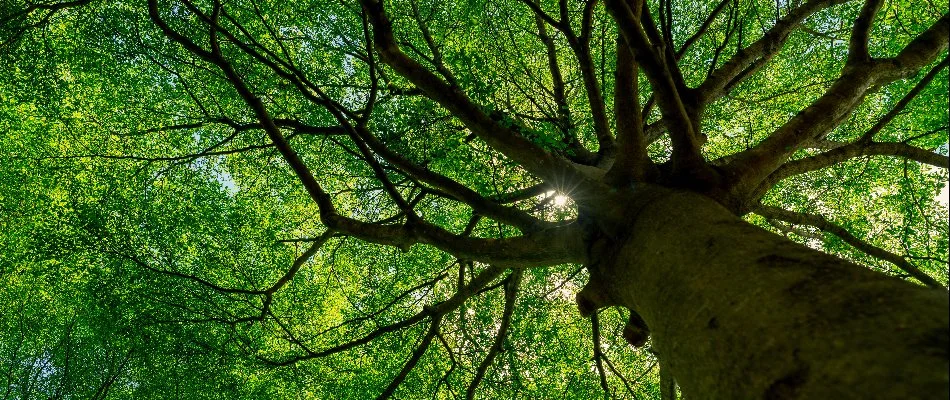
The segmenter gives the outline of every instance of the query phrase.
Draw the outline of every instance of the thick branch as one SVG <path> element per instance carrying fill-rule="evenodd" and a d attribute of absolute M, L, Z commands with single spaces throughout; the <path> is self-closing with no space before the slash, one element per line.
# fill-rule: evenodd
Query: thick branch
<path fill-rule="evenodd" d="M 674 172 L 678 172 L 684 177 L 690 177 L 705 180 L 712 178 L 712 172 L 705 163 L 700 152 L 701 142 L 697 126 L 695 126 L 683 98 L 677 76 L 670 71 L 676 66 L 668 66 L 665 47 L 662 43 L 652 43 L 640 23 L 641 19 L 625 0 L 612 0 L 605 3 L 608 10 L 616 21 L 624 39 L 629 43 L 636 53 L 638 64 L 642 66 L 654 89 L 654 95 L 669 129 L 673 147 L 672 158 Z M 647 10 L 643 8 L 644 20 L 651 20 L 647 15 Z"/>
<path fill-rule="evenodd" d="M 849 46 L 848 63 L 854 63 L 870 61 L 871 57 L 869 53 L 868 44 L 870 31 L 872 27 L 875 16 L 883 4 L 883 0 L 866 0 L 858 17 L 853 26 Z"/>
<path fill-rule="evenodd" d="M 829 151 L 817 155 L 794 161 L 785 164 L 773 173 L 763 182 L 752 196 L 755 200 L 759 198 L 778 182 L 788 177 L 813 171 L 833 165 L 855 157 L 870 155 L 886 155 L 903 157 L 938 167 L 948 168 L 948 158 L 934 152 L 908 145 L 907 141 L 899 143 L 873 142 L 873 137 L 902 112 L 905 107 L 929 84 L 940 71 L 948 65 L 948 59 L 946 58 L 936 66 L 923 78 L 887 113 L 858 140 L 852 143 L 833 143 Z"/>
<path fill-rule="evenodd" d="M 919 35 L 910 43 L 895 57 L 880 60 L 879 63 L 885 65 L 880 78 L 882 84 L 909 77 L 915 74 L 922 68 L 933 61 L 942 53 L 947 50 L 950 39 L 950 13 L 945 14 L 927 30 Z"/>
<path fill-rule="evenodd" d="M 368 223 L 334 214 L 321 217 L 324 224 L 338 231 L 365 241 L 407 249 L 417 243 L 429 244 L 458 258 L 514 268 L 523 268 L 554 265 L 572 262 L 582 262 L 585 256 L 581 230 L 575 224 L 529 233 L 521 236 L 502 239 L 486 238 L 472 238 L 454 234 L 442 228 L 424 221 L 418 221 L 405 225 L 380 225 Z"/>
<path fill-rule="evenodd" d="M 630 184 L 628 181 L 643 181 L 651 163 L 646 150 L 647 145 L 643 132 L 643 118 L 639 104 L 638 67 L 635 53 L 623 37 L 617 37 L 617 59 L 616 64 L 614 101 L 617 136 L 617 142 L 619 150 L 614 164 L 606 177 L 620 185 Z M 642 1 L 635 5 L 635 18 L 640 18 L 639 13 Z"/>

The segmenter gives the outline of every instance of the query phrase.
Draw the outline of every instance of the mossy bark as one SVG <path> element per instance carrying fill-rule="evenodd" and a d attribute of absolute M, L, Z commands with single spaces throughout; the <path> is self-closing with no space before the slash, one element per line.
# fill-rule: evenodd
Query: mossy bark
<path fill-rule="evenodd" d="M 950 298 L 946 291 L 912 284 L 800 245 L 744 222 L 720 205 L 700 195 L 659 189 L 649 189 L 633 194 L 618 215 L 628 223 L 600 224 L 615 227 L 593 244 L 590 259 L 591 281 L 584 292 L 600 298 L 598 306 L 619 305 L 638 312 L 652 334 L 652 345 L 689 399 L 950 399 Z"/>

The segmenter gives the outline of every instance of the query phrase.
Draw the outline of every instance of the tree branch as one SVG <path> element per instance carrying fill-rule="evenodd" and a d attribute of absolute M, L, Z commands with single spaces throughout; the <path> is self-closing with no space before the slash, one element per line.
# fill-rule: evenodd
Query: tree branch
<path fill-rule="evenodd" d="M 414 350 L 411 356 L 400 371 L 387 387 L 376 399 L 381 400 L 390 398 L 409 373 L 415 366 L 430 346 L 432 341 L 439 332 L 439 327 L 441 320 L 441 316 L 433 316 L 428 330 L 418 347 Z"/>
<path fill-rule="evenodd" d="M 522 277 L 522 271 L 513 271 L 508 280 L 505 287 L 505 300 L 503 312 L 499 328 L 496 334 L 495 339 L 486 356 L 477 368 L 475 376 L 469 385 L 466 392 L 466 399 L 470 400 L 474 398 L 475 392 L 488 370 L 492 363 L 499 353 L 505 350 L 504 345 L 510 325 L 515 306 L 516 298 Z"/>
<path fill-rule="evenodd" d="M 105 253 L 114 255 L 133 262 L 141 267 L 153 272 L 178 278 L 194 282 L 220 293 L 254 295 L 271 295 L 275 293 L 288 283 L 308 260 L 319 251 L 323 244 L 335 235 L 333 232 L 328 230 L 311 244 L 302 254 L 295 259 L 290 268 L 276 282 L 266 289 L 245 289 L 224 287 L 197 276 L 169 270 L 160 269 L 153 266 L 133 255 L 106 249 L 102 250 Z"/>
<path fill-rule="evenodd" d="M 653 164 L 647 153 L 647 145 L 643 132 L 643 118 L 639 104 L 638 67 L 636 56 L 631 47 L 622 36 L 618 35 L 616 49 L 617 53 L 615 77 L 614 110 L 618 151 L 614 164 L 606 175 L 607 180 L 622 186 L 627 186 L 633 181 L 643 181 Z M 634 18 L 640 19 L 641 0 L 635 6 Z"/>
<path fill-rule="evenodd" d="M 811 140 L 821 138 L 839 125 L 860 105 L 871 88 L 902 77 L 932 62 L 947 46 L 950 35 L 950 14 L 945 14 L 928 29 L 917 37 L 895 58 L 847 64 L 840 76 L 824 94 L 754 147 L 736 154 L 723 168 L 730 179 L 728 191 L 738 198 L 744 198 L 753 193 L 765 178 L 775 171 L 793 154 Z"/>
<path fill-rule="evenodd" d="M 698 129 L 683 98 L 682 85 L 673 70 L 677 70 L 674 62 L 672 66 L 666 61 L 672 57 L 666 57 L 667 52 L 663 43 L 652 43 L 641 25 L 640 20 L 647 21 L 653 24 L 646 8 L 642 9 L 643 17 L 639 18 L 628 2 L 623 0 L 611 0 L 604 3 L 616 22 L 626 42 L 631 45 L 653 88 L 653 92 L 670 132 L 673 149 L 671 158 L 675 174 L 685 179 L 689 179 L 708 184 L 714 179 L 715 174 L 704 161 L 700 153 L 701 141 Z"/>
<path fill-rule="evenodd" d="M 312 337 L 318 337 L 332 331 L 348 325 L 372 319 L 395 306 L 403 299 L 423 288 L 427 288 L 431 289 L 436 283 L 446 278 L 447 274 L 443 273 L 427 281 L 423 282 L 404 291 L 398 295 L 381 307 L 370 313 L 366 313 L 360 316 L 352 318 L 322 330 Z"/>
<path fill-rule="evenodd" d="M 847 63 L 857 63 L 866 62 L 871 60 L 868 47 L 869 36 L 875 16 L 878 12 L 883 4 L 883 0 L 866 0 L 853 26 L 849 46 L 849 50 Z"/>
<path fill-rule="evenodd" d="M 721 0 L 720 2 L 707 17 L 698 30 L 683 43 L 679 50 L 676 51 L 676 59 L 679 60 L 694 43 L 707 32 L 709 28 L 718 16 L 732 0 Z"/>
<path fill-rule="evenodd" d="M 950 39 L 950 13 L 946 13 L 937 21 L 912 41 L 894 57 L 878 60 L 877 63 L 882 65 L 882 69 L 879 84 L 887 83 L 906 78 L 915 74 L 922 68 L 933 61 L 943 52 L 947 50 Z"/>
<path fill-rule="evenodd" d="M 821 215 L 789 211 L 776 207 L 759 204 L 753 212 L 766 218 L 779 220 L 795 224 L 809 225 L 834 235 L 855 248 L 873 257 L 890 263 L 930 287 L 946 289 L 937 280 L 925 273 L 909 262 L 903 257 L 878 247 L 858 238 L 841 226 L 831 222 Z"/>
<path fill-rule="evenodd" d="M 465 286 L 461 288 L 450 298 L 437 304 L 425 307 L 419 312 L 411 317 L 399 322 L 381 327 L 360 338 L 317 352 L 307 350 L 306 354 L 281 361 L 262 359 L 266 363 L 277 366 L 284 366 L 311 359 L 324 357 L 354 348 L 365 344 L 388 333 L 394 332 L 414 325 L 429 317 L 435 320 L 460 307 L 467 299 L 476 294 L 481 289 L 503 273 L 505 269 L 500 267 L 490 266 L 481 272 Z"/>
<path fill-rule="evenodd" d="M 603 361 L 604 355 L 601 346 L 601 338 L 599 318 L 597 313 L 591 314 L 592 333 L 593 349 L 595 365 L 600 379 L 600 383 L 601 387 L 605 393 L 605 398 L 610 398 L 611 393 L 607 379 Z"/>
<path fill-rule="evenodd" d="M 577 227 L 554 228 L 514 238 L 504 239 L 485 239 L 467 238 L 452 234 L 439 227 L 420 220 L 403 226 L 373 224 L 342 216 L 337 213 L 328 193 L 326 193 L 297 153 L 288 143 L 261 100 L 253 94 L 244 81 L 227 60 L 222 57 L 214 40 L 211 51 L 205 50 L 171 28 L 160 18 L 157 7 L 157 0 L 149 0 L 149 10 L 151 18 L 167 36 L 201 58 L 219 67 L 233 87 L 253 111 L 273 143 L 319 208 L 322 222 L 332 230 L 371 242 L 399 247 L 405 249 L 416 243 L 430 244 L 461 258 L 509 267 L 522 267 L 540 265 L 551 265 L 580 260 L 585 256 Z M 213 20 L 210 25 L 214 33 L 216 24 Z M 338 121 L 346 122 L 342 116 L 337 115 Z"/>
<path fill-rule="evenodd" d="M 95 0 L 75 0 L 57 3 L 32 3 L 24 9 L 4 16 L 0 16 L 0 28 L 5 28 L 5 25 L 12 25 L 19 20 L 25 21 L 33 12 L 41 10 L 46 11 L 37 23 L 29 24 L 14 30 L 12 33 L 5 35 L 4 40 L 0 44 L 0 50 L 20 39 L 29 29 L 41 27 L 49 22 L 56 13 L 72 8 L 78 8 L 93 2 Z"/>
<path fill-rule="evenodd" d="M 374 29 L 374 42 L 376 50 L 382 60 L 394 70 L 422 90 L 432 99 L 448 110 L 461 121 L 476 135 L 492 147 L 519 164 L 532 174 L 551 181 L 567 179 L 578 182 L 586 182 L 586 177 L 566 160 L 559 158 L 539 147 L 514 131 L 494 120 L 462 92 L 443 81 L 417 62 L 403 53 L 397 45 L 392 29 L 392 24 L 386 14 L 381 0 L 361 0 L 362 6 L 370 18 Z"/>
<path fill-rule="evenodd" d="M 514 207 L 504 206 L 482 196 L 473 190 L 452 179 L 416 164 L 386 146 L 373 135 L 365 126 L 359 125 L 353 127 L 356 134 L 377 154 L 391 164 L 412 177 L 420 180 L 431 185 L 436 189 L 451 196 L 455 200 L 462 202 L 473 208 L 476 212 L 504 223 L 513 225 L 526 232 L 533 232 L 550 226 L 550 225 Z"/>
<path fill-rule="evenodd" d="M 821 169 L 861 156 L 894 156 L 901 157 L 937 167 L 946 169 L 950 163 L 950 158 L 932 151 L 909 145 L 905 143 L 883 142 L 855 142 L 820 154 L 789 162 L 778 169 L 765 180 L 754 195 L 759 197 L 778 182 L 789 177 Z"/>
<path fill-rule="evenodd" d="M 580 143 L 574 131 L 574 125 L 565 89 L 565 83 L 558 59 L 554 39 L 547 31 L 546 24 L 541 16 L 535 14 L 535 24 L 537 28 L 539 37 L 545 47 L 548 61 L 548 67 L 552 80 L 552 90 L 555 103 L 557 119 L 557 126 L 564 138 L 564 142 L 567 146 L 567 153 L 574 153 L 573 159 L 577 162 L 589 165 L 596 163 L 596 155 L 592 153 Z"/>
<path fill-rule="evenodd" d="M 947 67 L 950 59 L 945 59 L 933 68 L 903 97 L 882 117 L 856 141 L 836 146 L 830 150 L 823 153 L 786 163 L 780 167 L 765 179 L 750 197 L 757 200 L 778 182 L 789 177 L 821 169 L 856 157 L 878 155 L 903 157 L 927 164 L 942 168 L 948 168 L 949 158 L 931 151 L 910 145 L 905 142 L 874 142 L 872 138 L 888 124 L 893 121 L 916 96 L 925 89 L 941 70 Z"/>
<path fill-rule="evenodd" d="M 853 0 L 811 0 L 792 11 L 780 20 L 759 39 L 745 48 L 740 50 L 729 60 L 708 76 L 700 86 L 695 89 L 695 95 L 700 106 L 707 104 L 727 93 L 727 88 L 733 87 L 743 78 L 750 76 L 754 71 L 763 66 L 775 55 L 780 51 L 790 35 L 806 18 L 824 9 Z"/>
<path fill-rule="evenodd" d="M 614 140 L 611 134 L 608 117 L 601 86 L 598 81 L 590 48 L 590 32 L 594 7 L 596 7 L 598 0 L 588 0 L 585 4 L 582 19 L 582 32 L 579 37 L 571 26 L 566 10 L 562 9 L 560 21 L 556 21 L 542 9 L 536 0 L 518 0 L 523 4 L 527 5 L 537 18 L 550 25 L 564 34 L 571 49 L 577 60 L 594 125 L 594 129 L 599 145 L 596 161 L 603 162 L 612 159 L 616 150 Z"/>

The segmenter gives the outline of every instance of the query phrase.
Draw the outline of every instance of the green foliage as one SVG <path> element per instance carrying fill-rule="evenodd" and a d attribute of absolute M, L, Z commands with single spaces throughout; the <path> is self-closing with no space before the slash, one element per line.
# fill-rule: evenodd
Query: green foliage
<path fill-rule="evenodd" d="M 429 245 L 405 251 L 348 238 L 331 238 L 273 298 L 224 289 L 265 290 L 279 280 L 313 240 L 324 232 L 317 207 L 260 129 L 234 129 L 258 121 L 221 72 L 171 41 L 150 21 L 143 3 L 105 2 L 22 15 L 28 4 L 5 2 L 0 14 L 0 348 L 4 398 L 372 398 L 386 388 L 427 330 L 423 322 L 346 351 L 279 367 L 272 365 L 367 335 L 453 296 L 461 274 L 467 281 L 488 266 L 463 263 Z M 553 80 L 532 12 L 521 1 L 418 1 L 387 2 L 401 47 L 413 58 L 435 71 L 434 56 L 418 24 L 423 20 L 461 91 L 505 126 L 554 154 L 569 153 L 551 95 Z M 768 203 L 824 215 L 875 246 L 914 256 L 923 270 L 947 284 L 948 208 L 934 199 L 947 182 L 947 171 L 892 157 L 864 157 L 780 182 L 764 197 Z M 480 398 L 595 398 L 603 395 L 593 361 L 590 322 L 577 314 L 573 298 L 586 278 L 577 265 L 526 270 L 507 341 L 478 391 Z M 706 109 L 701 127 L 709 139 L 702 151 L 710 161 L 750 148 L 823 93 L 839 74 L 847 51 L 848 30 L 861 4 L 835 6 L 808 19 L 771 63 Z M 370 96 L 376 73 L 368 65 L 364 24 L 358 5 L 331 1 L 239 1 L 226 2 L 227 22 L 240 40 L 287 60 L 337 102 L 358 110 Z M 395 153 L 491 198 L 533 186 L 539 179 L 473 136 L 460 121 L 387 68 L 382 92 L 366 125 Z M 497 285 L 444 317 L 442 332 L 396 392 L 399 398 L 448 398 L 462 395 L 495 337 L 503 307 L 503 287 Z M 399 220 L 399 210 L 350 136 L 284 131 L 289 141 L 331 195 L 340 214 L 368 221 Z M 312 90 L 300 90 L 235 45 L 222 50 L 274 117 L 318 127 L 336 126 L 335 117 L 309 100 Z M 629 348 L 620 336 L 625 317 L 611 310 L 600 315 L 604 352 L 617 371 L 608 371 L 608 383 L 618 398 L 659 398 L 658 371 L 653 353 Z M 875 139 L 947 152 L 947 73 L 946 69 Z M 872 56 L 892 56 L 946 11 L 947 3 L 888 0 L 870 37 Z M 565 37 L 552 34 L 565 85 L 572 134 L 591 148 L 598 143 L 580 72 Z M 844 142 L 860 137 L 916 83 L 920 76 L 880 87 L 827 139 Z M 593 17 L 592 57 L 608 110 L 612 109 L 616 27 L 601 6 Z M 757 39 L 797 2 L 741 1 L 734 12 L 746 21 L 742 43 L 733 37 L 716 63 Z M 688 86 L 703 81 L 728 28 L 723 16 L 679 61 Z M 426 193 L 415 208 L 427 220 L 458 234 L 469 224 L 474 211 L 464 203 Z M 811 230 L 783 233 L 802 242 L 896 275 L 901 272 L 828 234 Z M 716 3 L 672 2 L 675 46 L 695 32 Z M 211 34 L 198 17 L 178 4 L 161 6 L 161 16 L 174 28 L 204 47 Z M 518 206 L 550 221 L 569 221 L 577 212 L 552 203 L 553 192 L 524 199 Z M 473 226 L 474 237 L 512 237 L 520 231 L 485 217 Z M 422 195 L 418 184 L 389 168 L 387 174 L 407 200 Z M 659 162 L 669 156 L 670 142 L 664 137 L 650 146 L 650 156 Z M 577 18 L 584 4 L 571 0 L 566 11 Z M 557 3 L 544 1 L 541 8 L 557 16 Z M 641 104 L 653 94 L 644 78 Z M 794 157 L 803 158 L 821 151 L 807 148 Z M 211 2 L 198 2 L 195 6 L 208 12 Z M 775 230 L 758 216 L 751 221 Z"/>

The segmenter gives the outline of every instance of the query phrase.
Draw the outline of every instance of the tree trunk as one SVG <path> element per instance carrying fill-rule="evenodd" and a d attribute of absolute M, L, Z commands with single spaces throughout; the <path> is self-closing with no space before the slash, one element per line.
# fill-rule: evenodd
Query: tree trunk
<path fill-rule="evenodd" d="M 704 399 L 950 399 L 950 298 L 946 291 L 914 285 L 794 243 L 745 222 L 711 200 L 696 194 L 646 188 L 622 202 L 625 225 L 593 243 L 590 260 L 591 280 L 584 292 L 598 294 L 607 304 L 624 306 L 638 312 L 652 333 L 652 344 L 687 398 Z"/>

